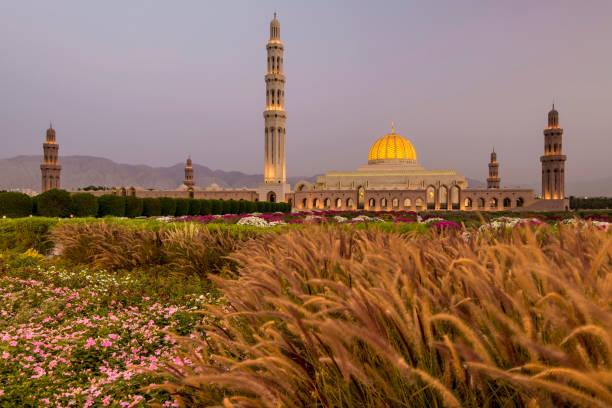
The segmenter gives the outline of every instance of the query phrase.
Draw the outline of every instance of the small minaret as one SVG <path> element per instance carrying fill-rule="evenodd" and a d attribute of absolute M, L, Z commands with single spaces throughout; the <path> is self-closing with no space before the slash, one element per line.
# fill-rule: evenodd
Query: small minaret
<path fill-rule="evenodd" d="M 487 179 L 487 189 L 499 189 L 500 187 L 499 168 L 499 164 L 496 159 L 496 153 L 493 148 L 490 158 L 490 163 L 488 164 L 489 170 L 489 176 Z"/>
<path fill-rule="evenodd" d="M 40 167 L 41 169 L 42 180 L 41 187 L 41 192 L 44 192 L 50 189 L 60 189 L 60 175 L 61 167 L 58 163 L 58 156 L 59 146 L 56 142 L 56 133 L 52 126 L 51 122 L 49 127 L 46 132 L 46 140 L 43 144 L 43 162 Z"/>
<path fill-rule="evenodd" d="M 548 126 L 544 131 L 544 155 L 539 158 L 542 164 L 542 199 L 564 199 L 564 183 L 565 179 L 564 172 L 564 165 L 567 157 L 562 152 L 562 141 L 563 129 L 559 127 L 559 113 L 554 107 L 554 102 L 552 109 L 548 114 Z"/>
<path fill-rule="evenodd" d="M 187 186 L 188 187 L 192 187 L 195 185 L 194 178 L 194 171 L 192 165 L 192 161 L 190 157 L 191 156 L 189 156 L 186 161 L 185 171 L 185 175 L 183 184 Z"/>

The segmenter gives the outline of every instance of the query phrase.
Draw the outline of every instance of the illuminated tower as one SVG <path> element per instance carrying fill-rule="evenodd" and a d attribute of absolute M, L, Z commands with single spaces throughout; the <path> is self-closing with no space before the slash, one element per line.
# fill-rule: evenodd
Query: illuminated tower
<path fill-rule="evenodd" d="M 493 148 L 490 158 L 490 163 L 488 164 L 489 170 L 489 176 L 487 179 L 487 189 L 499 189 L 500 187 L 499 168 L 499 164 L 496 159 L 496 154 Z"/>
<path fill-rule="evenodd" d="M 188 187 L 192 187 L 195 185 L 194 178 L 194 173 L 190 156 L 189 156 L 186 161 L 185 172 L 184 180 L 183 184 Z"/>
<path fill-rule="evenodd" d="M 263 201 L 285 201 L 285 194 L 289 192 L 290 188 L 286 181 L 286 148 L 285 144 L 286 138 L 286 113 L 284 109 L 285 94 L 284 96 L 285 77 L 283 73 L 283 59 L 284 47 L 280 39 L 280 24 L 274 12 L 274 17 L 270 23 L 270 36 L 267 46 L 267 72 L 265 76 L 266 90 L 266 108 L 263 114 L 265 122 L 264 163 L 264 182 L 260 187 L 259 199 Z"/>
<path fill-rule="evenodd" d="M 542 164 L 542 199 L 564 199 L 564 184 L 565 180 L 564 171 L 564 165 L 566 160 L 566 156 L 562 154 L 562 141 L 563 129 L 559 127 L 559 115 L 553 104 L 553 108 L 548 114 L 548 126 L 544 131 L 544 155 L 539 158 Z"/>
<path fill-rule="evenodd" d="M 42 178 L 41 192 L 44 192 L 50 189 L 60 189 L 60 175 L 61 167 L 58 163 L 58 156 L 59 146 L 56 142 L 56 133 L 51 124 L 49 128 L 46 132 L 46 140 L 43 144 L 43 154 L 44 152 L 43 163 L 40 165 Z"/>

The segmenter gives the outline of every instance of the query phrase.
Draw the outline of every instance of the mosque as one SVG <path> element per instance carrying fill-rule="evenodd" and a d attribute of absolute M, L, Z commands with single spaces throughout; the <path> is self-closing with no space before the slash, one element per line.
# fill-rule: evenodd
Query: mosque
<path fill-rule="evenodd" d="M 569 200 L 565 197 L 564 186 L 565 182 L 564 169 L 566 157 L 562 152 L 563 129 L 559 127 L 559 115 L 554 106 L 548 115 L 548 125 L 544 132 L 544 154 L 540 158 L 542 169 L 542 198 L 536 199 L 533 189 L 514 189 L 500 188 L 499 165 L 495 151 L 491 152 L 486 189 L 470 189 L 466 177 L 453 170 L 428 170 L 418 163 L 416 150 L 409 140 L 395 133 L 393 123 L 389 133 L 375 141 L 369 151 L 367 164 L 353 171 L 330 171 L 317 178 L 315 184 L 300 180 L 292 191 L 286 179 L 286 113 L 284 108 L 286 79 L 283 73 L 284 46 L 280 38 L 280 24 L 275 14 L 270 24 L 270 37 L 267 44 L 266 105 L 264 113 L 264 181 L 255 189 L 227 190 L 214 185 L 204 189 L 196 187 L 191 159 L 187 159 L 183 184 L 174 190 L 148 190 L 132 187 L 112 188 L 111 193 L 144 197 L 186 197 L 210 199 L 290 202 L 294 210 L 372 210 L 379 211 L 402 210 L 470 210 L 491 211 L 506 210 L 561 211 L 569 209 Z M 47 141 L 43 144 L 44 160 L 41 166 L 42 180 L 42 191 L 60 186 L 58 155 L 59 147 L 55 139 L 55 131 L 51 125 L 47 132 Z M 95 192 L 93 194 L 107 194 L 108 190 Z"/>

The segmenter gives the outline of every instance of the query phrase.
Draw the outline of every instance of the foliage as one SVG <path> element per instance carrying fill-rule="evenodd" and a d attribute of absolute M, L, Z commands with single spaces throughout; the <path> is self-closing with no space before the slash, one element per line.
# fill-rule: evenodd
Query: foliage
<path fill-rule="evenodd" d="M 184 198 L 177 198 L 179 199 L 175 199 L 176 205 L 176 210 L 175 215 L 178 216 L 183 216 L 188 215 L 189 207 L 189 203 L 188 199 Z"/>
<path fill-rule="evenodd" d="M 40 216 L 47 217 L 60 217 L 64 218 L 70 216 L 73 210 L 73 205 L 70 193 L 65 190 L 51 189 L 40 194 L 37 199 L 37 212 Z"/>
<path fill-rule="evenodd" d="M 98 198 L 99 207 L 99 211 L 98 216 L 102 217 L 107 216 L 114 216 L 121 217 L 125 216 L 125 212 L 126 206 L 125 197 L 119 196 L 112 194 L 105 194 Z"/>
<path fill-rule="evenodd" d="M 270 234 L 249 242 L 230 257 L 239 266 L 235 275 L 213 277 L 231 308 L 217 305 L 206 308 L 211 317 L 204 329 L 207 338 L 179 338 L 184 350 L 181 365 L 166 363 L 164 373 L 170 382 L 153 387 L 168 390 L 182 406 L 267 407 L 290 406 L 434 406 L 467 407 L 496 406 L 536 407 L 561 406 L 603 407 L 612 405 L 612 310 L 610 306 L 612 274 L 612 233 L 587 225 L 550 227 L 543 225 L 536 229 L 516 227 L 509 230 L 469 230 L 469 236 L 450 228 L 424 235 L 401 235 L 369 229 L 316 228 L 292 229 L 281 235 Z"/>
<path fill-rule="evenodd" d="M 161 203 L 158 198 L 143 198 L 143 208 L 142 215 L 149 217 L 156 216 L 161 216 Z"/>
<path fill-rule="evenodd" d="M 0 192 L 0 217 L 5 216 L 11 218 L 25 217 L 32 214 L 32 199 L 26 194 L 18 192 Z"/>
<path fill-rule="evenodd" d="M 137 197 L 131 196 L 127 196 L 125 199 L 125 217 L 140 217 L 143 213 L 143 199 Z"/>
<path fill-rule="evenodd" d="M 72 195 L 73 210 L 73 214 L 77 217 L 95 217 L 98 213 L 98 201 L 97 197 L 91 194 L 87 193 L 76 193 Z"/>
<path fill-rule="evenodd" d="M 176 199 L 168 197 L 160 197 L 159 199 L 161 207 L 161 215 L 164 216 L 174 216 L 176 212 L 176 206 L 177 208 Z"/>
<path fill-rule="evenodd" d="M 612 209 L 612 197 L 591 197 L 585 198 L 570 196 L 570 209 Z"/>
<path fill-rule="evenodd" d="M 202 201 L 191 198 L 192 199 L 188 199 L 189 206 L 188 209 L 188 215 L 200 215 L 201 213 L 201 202 Z"/>
<path fill-rule="evenodd" d="M 53 246 L 49 234 L 50 229 L 59 222 L 56 218 L 52 218 L 32 217 L 32 218 L 13 219 L 0 220 L 0 250 L 14 250 L 22 252 L 32 248 L 45 255 Z"/>

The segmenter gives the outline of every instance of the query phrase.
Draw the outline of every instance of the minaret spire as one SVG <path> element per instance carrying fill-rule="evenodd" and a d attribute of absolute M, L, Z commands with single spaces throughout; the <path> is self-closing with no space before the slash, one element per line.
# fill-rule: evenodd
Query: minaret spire
<path fill-rule="evenodd" d="M 488 164 L 489 170 L 489 176 L 487 179 L 487 189 L 499 189 L 500 187 L 499 168 L 499 164 L 496 159 L 497 157 L 494 148 L 490 156 L 490 163 Z"/>
<path fill-rule="evenodd" d="M 565 199 L 564 185 L 565 183 L 564 166 L 566 159 L 562 147 L 563 130 L 559 125 L 559 112 L 554 108 L 554 99 L 552 109 L 548 114 L 548 125 L 544 132 L 544 155 L 539 158 L 542 164 L 542 199 Z"/>
<path fill-rule="evenodd" d="M 391 129 L 391 134 L 394 134 L 394 123 L 392 120 Z"/>
<path fill-rule="evenodd" d="M 41 192 L 44 192 L 50 189 L 60 189 L 60 175 L 61 167 L 58 163 L 58 158 L 59 146 L 56 141 L 56 131 L 52 128 L 52 124 L 50 120 L 50 125 L 46 132 L 46 139 L 43 145 L 43 162 L 40 167 L 42 179 L 41 186 Z"/>

